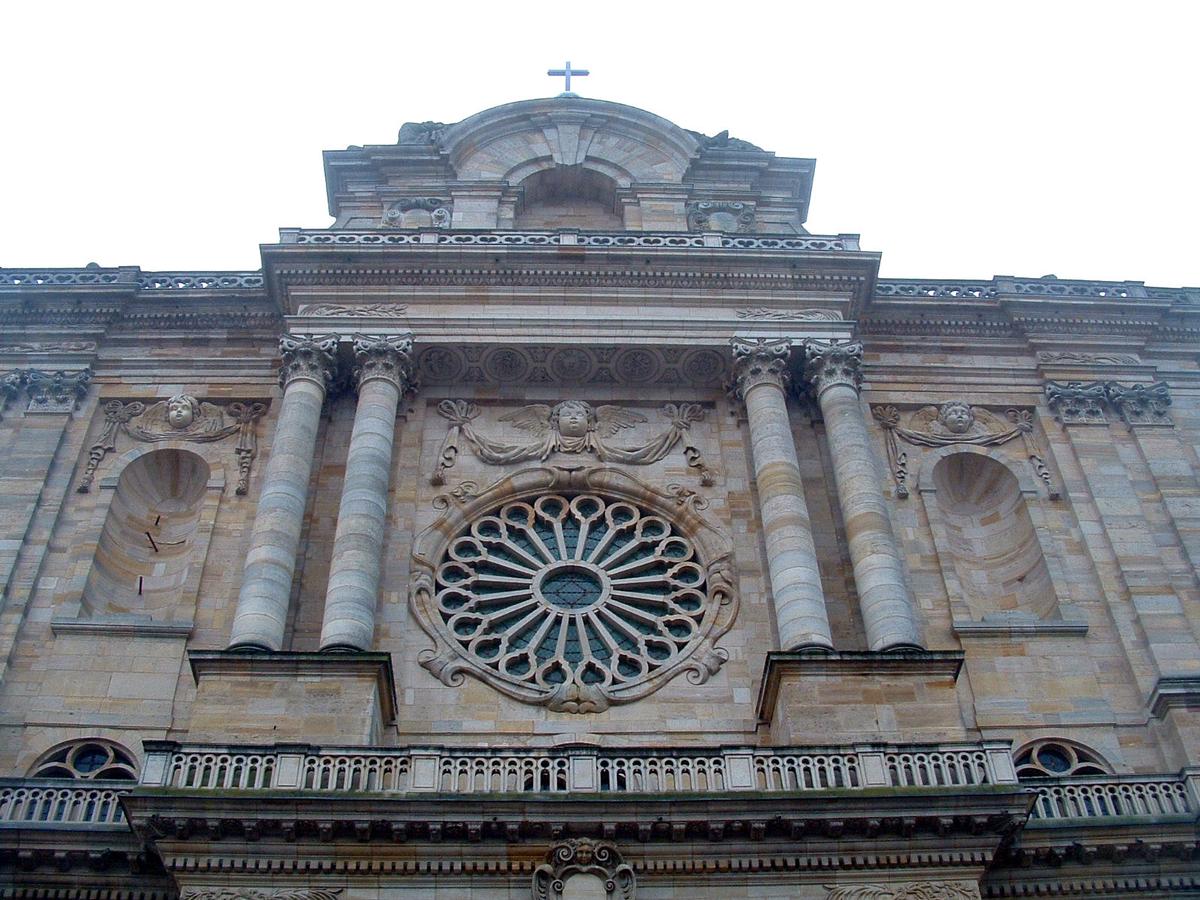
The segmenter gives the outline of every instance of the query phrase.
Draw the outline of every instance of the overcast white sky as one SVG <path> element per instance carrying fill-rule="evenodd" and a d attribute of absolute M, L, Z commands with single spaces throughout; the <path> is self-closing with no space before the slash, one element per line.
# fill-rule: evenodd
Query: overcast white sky
<path fill-rule="evenodd" d="M 893 277 L 986 278 L 994 274 L 1134 280 L 1165 286 L 1200 285 L 1200 143 L 1197 139 L 1200 5 L 1192 2 L 817 3 L 691 2 L 354 2 L 4 3 L 0 15 L 0 266 L 140 265 L 145 270 L 258 268 L 257 244 L 275 240 L 279 226 L 328 226 L 320 152 L 353 144 L 392 143 L 404 121 L 454 121 L 499 103 L 556 94 L 562 84 L 543 73 L 568 59 L 594 73 L 574 85 L 579 94 L 643 107 L 688 128 L 712 134 L 724 130 L 780 154 L 818 158 L 809 229 L 817 233 L 860 232 L 864 248 L 883 251 L 882 274 Z"/>

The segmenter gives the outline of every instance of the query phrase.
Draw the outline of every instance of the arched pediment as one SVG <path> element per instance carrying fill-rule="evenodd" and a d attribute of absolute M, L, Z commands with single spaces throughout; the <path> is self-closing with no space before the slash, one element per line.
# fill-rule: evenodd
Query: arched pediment
<path fill-rule="evenodd" d="M 693 135 L 664 119 L 634 107 L 583 98 L 557 98 L 516 102 L 489 109 L 446 128 L 440 143 L 457 175 L 462 181 L 492 181 L 517 183 L 537 171 L 558 166 L 580 166 L 612 178 L 621 188 L 636 183 L 681 184 L 692 160 L 699 154 L 701 146 Z"/>

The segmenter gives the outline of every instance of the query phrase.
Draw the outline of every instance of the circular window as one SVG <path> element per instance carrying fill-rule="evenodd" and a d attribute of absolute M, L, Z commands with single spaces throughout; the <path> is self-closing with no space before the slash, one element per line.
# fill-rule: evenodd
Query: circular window
<path fill-rule="evenodd" d="M 1095 754 L 1074 742 L 1050 739 L 1036 741 L 1026 745 L 1014 754 L 1014 762 L 1019 779 L 1082 775 L 1095 775 L 1106 774 L 1108 770 Z"/>
<path fill-rule="evenodd" d="M 711 629 L 716 609 L 728 595 L 707 590 L 705 568 L 692 543 L 667 519 L 625 501 L 588 494 L 569 496 L 552 493 L 530 501 L 511 501 L 468 523 L 447 544 L 434 577 L 433 610 L 438 628 L 474 673 L 522 698 L 544 700 L 551 708 L 575 712 L 593 711 L 646 692 L 640 689 L 684 664 Z"/>
<path fill-rule="evenodd" d="M 129 752 L 115 743 L 100 739 L 94 739 L 69 743 L 58 747 L 47 753 L 36 763 L 31 772 L 32 777 L 79 779 L 96 779 L 137 780 L 137 766 Z"/>

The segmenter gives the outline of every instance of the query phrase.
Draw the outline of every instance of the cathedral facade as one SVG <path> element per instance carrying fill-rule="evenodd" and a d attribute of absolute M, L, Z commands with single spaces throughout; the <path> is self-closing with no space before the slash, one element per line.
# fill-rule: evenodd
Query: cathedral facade
<path fill-rule="evenodd" d="M 131 267 L 0 271 L 0 898 L 387 900 L 394 898 L 787 898 L 1176 897 L 1200 892 L 1200 290 L 1046 278 L 886 280 L 855 234 L 813 235 L 805 229 L 815 161 L 778 156 L 727 134 L 706 136 L 629 106 L 566 95 L 496 107 L 454 124 L 406 123 L 395 143 L 326 153 L 330 228 L 283 230 L 257 271 L 158 273 Z"/>

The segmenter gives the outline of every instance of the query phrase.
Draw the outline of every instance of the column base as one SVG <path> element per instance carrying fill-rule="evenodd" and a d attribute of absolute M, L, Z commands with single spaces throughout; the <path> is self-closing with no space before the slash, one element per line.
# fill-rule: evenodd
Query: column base
<path fill-rule="evenodd" d="M 896 649 L 885 651 L 778 651 L 767 654 L 757 708 L 759 720 L 770 727 L 771 742 L 777 745 L 825 744 L 833 734 L 841 741 L 934 742 L 967 740 L 968 734 L 957 695 L 956 682 L 964 657 L 963 652 Z"/>
<path fill-rule="evenodd" d="M 197 690 L 188 731 L 188 740 L 255 743 L 298 742 L 358 745 L 378 745 L 385 726 L 395 723 L 397 702 L 390 654 L 375 652 L 257 652 L 244 648 L 224 651 L 191 651 L 188 655 Z"/>

